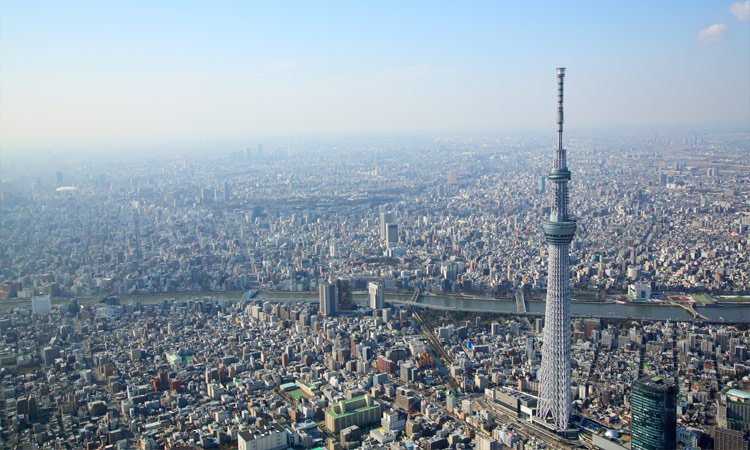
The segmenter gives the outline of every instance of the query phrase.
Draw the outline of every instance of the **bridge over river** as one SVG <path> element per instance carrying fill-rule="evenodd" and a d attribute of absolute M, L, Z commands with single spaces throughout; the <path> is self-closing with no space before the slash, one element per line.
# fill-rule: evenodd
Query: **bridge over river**
<path fill-rule="evenodd" d="M 574 317 L 588 317 L 618 319 L 670 321 L 690 321 L 698 319 L 708 322 L 719 323 L 743 323 L 750 324 L 750 303 L 699 305 L 691 305 L 678 303 L 624 303 L 578 302 L 574 300 L 571 306 L 571 312 Z M 506 300 L 487 297 L 456 295 L 438 295 L 421 292 L 417 295 L 410 293 L 400 293 L 386 292 L 385 297 L 386 303 L 449 311 L 462 311 L 526 316 L 530 318 L 543 316 L 545 311 L 545 302 L 525 299 L 523 306 L 525 313 L 519 313 L 519 303 L 514 300 Z M 127 296 L 120 299 L 121 304 L 144 303 L 158 303 L 166 300 L 171 301 L 211 300 L 226 301 L 242 301 L 243 292 L 212 292 Z M 318 302 L 318 292 L 288 292 L 262 291 L 254 299 L 261 301 Z M 30 307 L 30 300 L 6 301 L 0 310 L 15 307 Z M 367 292 L 354 292 L 353 297 L 356 304 L 365 307 L 369 304 Z M 94 298 L 81 299 L 78 302 L 85 303 L 97 302 Z M 69 300 L 55 299 L 52 304 L 63 304 Z"/>
<path fill-rule="evenodd" d="M 697 319 L 707 322 L 724 323 L 750 323 L 750 304 L 728 305 L 716 305 L 696 306 L 691 304 L 651 303 L 590 303 L 578 302 L 574 301 L 571 305 L 571 313 L 573 317 L 589 317 L 619 319 L 673 321 L 691 321 Z M 435 296 L 423 294 L 417 307 L 445 310 L 491 313 L 501 313 L 537 317 L 543 316 L 545 311 L 545 302 L 539 301 L 525 301 L 526 312 L 519 314 L 517 302 L 477 297 L 449 296 Z M 400 299 L 390 299 L 386 297 L 386 302 L 390 301 L 395 304 L 409 304 Z"/>
<path fill-rule="evenodd" d="M 571 306 L 572 317 L 587 317 L 617 319 L 670 321 L 691 321 L 696 319 L 716 323 L 750 323 L 750 304 L 690 305 L 663 303 L 626 303 L 578 302 L 574 300 Z M 542 317 L 545 311 L 545 301 L 525 301 L 525 313 L 517 313 L 518 303 L 514 300 L 506 300 L 483 297 L 455 295 L 436 295 L 422 292 L 417 298 L 412 294 L 385 293 L 385 303 L 446 311 L 458 311 L 520 315 L 531 317 Z M 258 298 L 274 301 L 282 300 L 316 302 L 317 293 L 285 292 L 263 292 Z M 354 300 L 358 305 L 368 306 L 368 298 L 366 293 L 354 293 Z"/>

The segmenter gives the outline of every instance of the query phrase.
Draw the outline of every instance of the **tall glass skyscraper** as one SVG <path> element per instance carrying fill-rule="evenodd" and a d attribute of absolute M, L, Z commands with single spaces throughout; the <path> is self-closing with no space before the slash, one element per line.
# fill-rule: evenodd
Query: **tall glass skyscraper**
<path fill-rule="evenodd" d="M 676 407 L 677 389 L 675 385 L 666 382 L 660 377 L 645 377 L 640 379 L 633 384 L 631 396 L 631 422 L 632 450 L 651 450 L 676 449 Z"/>

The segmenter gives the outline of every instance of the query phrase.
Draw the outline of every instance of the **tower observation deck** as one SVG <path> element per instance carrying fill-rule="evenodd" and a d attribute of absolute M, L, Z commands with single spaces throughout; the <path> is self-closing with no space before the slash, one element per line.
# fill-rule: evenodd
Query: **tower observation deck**
<path fill-rule="evenodd" d="M 554 428 L 561 431 L 567 430 L 572 410 L 571 393 L 571 333 L 570 306 L 572 294 L 569 271 L 569 247 L 576 230 L 576 221 L 568 215 L 568 188 L 567 184 L 571 177 L 566 160 L 566 151 L 563 145 L 563 95 L 565 68 L 557 68 L 558 94 L 558 143 L 548 180 L 551 184 L 553 199 L 549 218 L 541 221 L 541 227 L 548 244 L 548 278 L 544 329 L 543 334 L 542 360 L 540 372 L 540 394 L 537 414 L 539 419 Z"/>

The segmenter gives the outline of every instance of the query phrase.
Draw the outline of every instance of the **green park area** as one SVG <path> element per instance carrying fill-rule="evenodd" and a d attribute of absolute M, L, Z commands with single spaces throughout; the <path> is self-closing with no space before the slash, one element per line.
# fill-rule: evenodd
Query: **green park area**
<path fill-rule="evenodd" d="M 690 296 L 697 302 L 701 304 L 709 304 L 714 303 L 713 299 L 710 295 L 706 294 L 695 294 Z"/>
<path fill-rule="evenodd" d="M 299 390 L 296 390 L 289 392 L 289 395 L 295 399 L 295 400 L 299 400 L 300 398 L 304 397 L 304 394 Z"/>

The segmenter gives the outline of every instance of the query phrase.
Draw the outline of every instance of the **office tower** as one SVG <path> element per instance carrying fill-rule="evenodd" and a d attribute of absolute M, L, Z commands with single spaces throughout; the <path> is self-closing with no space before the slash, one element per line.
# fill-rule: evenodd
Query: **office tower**
<path fill-rule="evenodd" d="M 537 193 L 542 194 L 546 193 L 546 177 L 542 176 L 537 178 Z"/>
<path fill-rule="evenodd" d="M 381 310 L 384 305 L 384 288 L 382 283 L 370 282 L 368 285 L 369 296 L 370 304 L 370 308 L 374 310 Z"/>
<path fill-rule="evenodd" d="M 55 359 L 60 358 L 60 350 L 56 347 L 45 347 L 43 350 L 43 358 L 44 365 L 49 366 L 54 364 Z"/>
<path fill-rule="evenodd" d="M 134 258 L 136 262 L 142 262 L 142 250 L 140 234 L 140 208 L 134 208 L 133 215 L 135 238 L 133 252 Z"/>
<path fill-rule="evenodd" d="M 335 314 L 336 310 L 336 297 L 337 299 L 336 290 L 336 284 L 327 282 L 322 282 L 319 287 L 320 313 L 321 316 L 331 316 Z"/>
<path fill-rule="evenodd" d="M 457 182 L 457 177 L 456 172 L 453 168 L 448 171 L 447 178 L 447 184 L 456 184 Z"/>
<path fill-rule="evenodd" d="M 24 416 L 23 421 L 27 423 L 32 423 L 37 421 L 38 417 L 38 409 L 35 398 L 30 394 L 28 396 L 20 398 L 16 400 L 16 414 Z"/>
<path fill-rule="evenodd" d="M 392 316 L 392 312 L 391 308 L 383 308 L 382 311 L 382 320 L 387 323 L 390 321 Z"/>
<path fill-rule="evenodd" d="M 632 450 L 653 450 L 677 448 L 676 443 L 676 407 L 677 389 L 675 385 L 664 381 L 661 377 L 645 377 L 636 381 L 633 385 L 631 395 L 631 422 Z"/>
<path fill-rule="evenodd" d="M 398 243 L 398 225 L 394 223 L 387 223 L 386 226 L 386 238 L 385 236 L 386 245 L 390 247 L 393 243 L 394 244 Z"/>
<path fill-rule="evenodd" d="M 385 212 L 381 211 L 379 220 L 380 234 L 381 239 L 386 240 L 387 236 L 387 227 L 389 223 L 393 223 L 395 220 L 395 214 L 392 212 Z"/>
<path fill-rule="evenodd" d="M 566 163 L 566 151 L 563 147 L 563 98 L 564 68 L 557 68 L 558 86 L 558 143 L 553 164 L 553 168 L 548 177 L 553 195 L 549 220 L 543 220 L 541 226 L 548 244 L 548 280 L 540 378 L 540 394 L 538 412 L 538 417 L 545 421 L 551 419 L 551 423 L 559 430 L 567 430 L 572 409 L 571 396 L 571 328 L 570 313 L 571 291 L 569 271 L 569 247 L 576 229 L 576 221 L 568 215 L 568 182 L 571 176 Z"/>
<path fill-rule="evenodd" d="M 335 310 L 351 310 L 355 309 L 354 300 L 353 302 L 352 284 L 350 279 L 344 279 L 340 278 L 335 281 L 336 293 Z"/>
<path fill-rule="evenodd" d="M 215 197 L 215 193 L 214 189 L 208 188 L 203 188 L 202 187 L 200 196 L 201 204 L 207 205 L 208 204 L 212 204 L 214 201 Z"/>
<path fill-rule="evenodd" d="M 51 299 L 49 295 L 44 296 L 36 296 L 32 297 L 32 315 L 49 315 L 51 311 Z"/>

